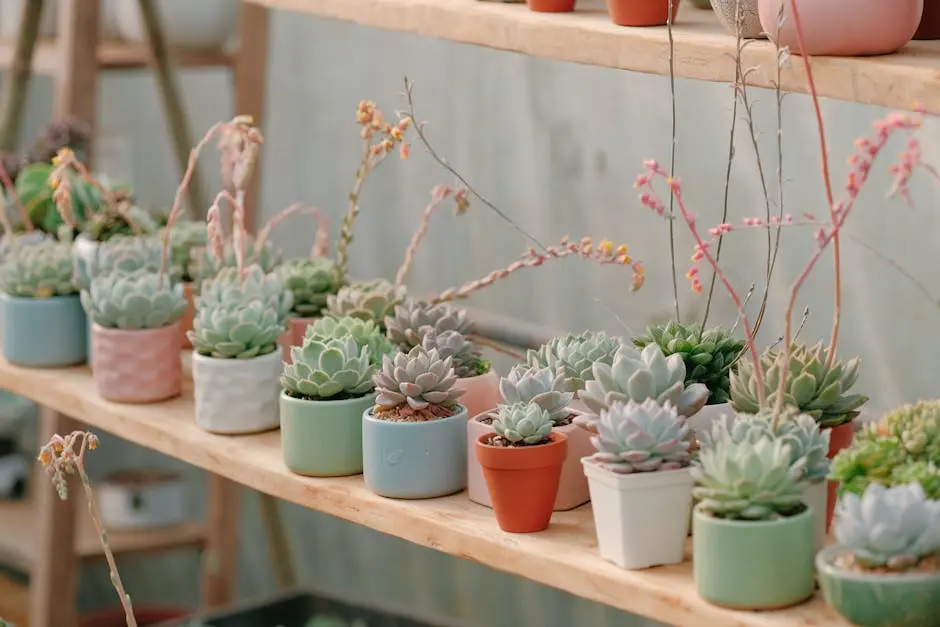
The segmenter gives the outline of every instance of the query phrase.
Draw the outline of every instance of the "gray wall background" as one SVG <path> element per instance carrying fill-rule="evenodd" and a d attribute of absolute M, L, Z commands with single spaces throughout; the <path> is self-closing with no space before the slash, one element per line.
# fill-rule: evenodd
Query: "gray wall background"
<path fill-rule="evenodd" d="M 641 330 L 650 320 L 669 317 L 672 301 L 666 224 L 639 205 L 632 183 L 645 157 L 669 164 L 669 84 L 666 78 L 554 62 L 291 14 L 275 14 L 272 27 L 263 174 L 263 212 L 268 217 L 294 201 L 313 202 L 331 215 L 335 235 L 361 149 L 353 112 L 360 99 L 375 99 L 388 115 L 403 107 L 402 76 L 413 78 L 419 112 L 436 147 L 483 193 L 543 242 L 587 234 L 629 243 L 634 256 L 647 262 L 647 284 L 640 293 L 629 293 L 630 271 L 570 259 L 546 264 L 477 294 L 469 304 L 563 329 Z M 285 503 L 284 508 L 304 580 L 366 600 L 414 608 L 441 618 L 462 619 L 467 625 L 638 626 L 654 623 Z M 860 355 L 865 363 L 859 384 L 878 409 L 934 395 L 937 307 L 877 256 L 847 238 L 843 246 L 844 294 L 841 356 Z M 101 167 L 130 180 L 145 204 L 170 205 L 179 178 L 152 78 L 144 72 L 106 74 L 100 93 Z M 434 184 L 455 182 L 416 145 L 408 162 L 390 160 L 367 184 L 351 253 L 353 275 L 392 277 Z M 689 203 L 708 227 L 720 220 L 731 115 L 730 86 L 678 80 L 678 171 Z M 409 282 L 414 292 L 438 291 L 512 262 L 529 244 L 478 202 L 465 217 L 437 214 Z M 916 208 L 886 198 L 888 161 L 882 161 L 846 229 L 915 274 L 933 292 L 938 291 L 932 253 L 938 246 L 937 188 L 921 179 L 914 186 Z M 784 111 L 785 210 L 794 214 L 825 212 L 814 119 L 808 97 L 789 96 Z M 194 554 L 122 559 L 122 571 L 135 602 L 197 602 L 197 559 Z M 886 112 L 878 108 L 824 101 L 835 188 L 841 191 L 853 140 Z M 782 332 L 781 314 L 790 285 L 812 252 L 812 230 L 800 227 L 784 233 L 762 343 L 770 343 Z M 244 493 L 238 591 L 247 596 L 274 590 L 253 493 Z M 187 71 L 182 80 L 196 132 L 232 115 L 230 79 L 225 71 Z M 751 142 L 740 123 L 729 213 L 735 219 L 764 213 Z M 144 449 L 104 437 L 100 453 L 94 457 L 96 473 L 135 463 L 180 467 L 192 480 L 193 511 L 203 511 L 202 474 Z M 726 269 L 743 293 L 753 280 L 762 289 L 765 238 L 757 232 L 741 232 L 726 240 Z M 812 309 L 802 337 L 807 341 L 828 338 L 831 310 L 831 262 L 826 259 L 806 285 L 798 306 Z M 772 92 L 752 90 L 759 139 L 772 194 L 776 194 L 775 106 Z M 700 317 L 705 298 L 692 294 L 684 278 L 692 243 L 681 223 L 677 229 L 681 304 L 685 318 Z M 90 565 L 81 585 L 84 609 L 111 604 L 115 600 L 104 568 Z M 312 242 L 313 225 L 294 222 L 279 229 L 276 238 L 288 256 L 305 254 Z M 51 113 L 51 84 L 40 78 L 33 83 L 27 138 Z M 730 325 L 735 316 L 731 301 L 719 289 L 711 321 Z M 924 128 L 925 158 L 936 163 L 935 122 Z M 204 178 L 215 187 L 215 155 L 203 159 Z M 889 160 L 902 148 L 899 144 L 885 154 Z"/>

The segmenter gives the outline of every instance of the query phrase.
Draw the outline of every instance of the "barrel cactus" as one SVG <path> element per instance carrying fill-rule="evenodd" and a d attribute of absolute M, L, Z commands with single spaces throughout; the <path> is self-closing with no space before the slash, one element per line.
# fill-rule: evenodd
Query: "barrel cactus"
<path fill-rule="evenodd" d="M 113 273 L 100 276 L 92 280 L 90 288 L 81 292 L 82 305 L 94 322 L 105 328 L 132 330 L 161 328 L 172 324 L 181 318 L 188 306 L 180 284 L 172 284 L 166 280 L 160 281 L 158 273 L 145 270 L 140 270 L 130 273 Z"/>
<path fill-rule="evenodd" d="M 428 351 L 436 349 L 441 358 L 451 358 L 455 373 L 458 378 L 466 378 L 484 374 L 490 371 L 490 362 L 482 359 L 480 347 L 456 330 L 452 330 L 439 332 L 435 330 L 428 330 L 425 334 L 421 345 Z"/>
<path fill-rule="evenodd" d="M 689 427 L 685 418 L 667 401 L 664 406 L 650 397 L 639 404 L 631 400 L 626 403 L 615 401 L 606 409 L 601 412 L 597 435 L 591 438 L 597 452 L 590 457 L 593 462 L 615 473 L 621 474 L 680 469 L 688 466 L 691 458 L 690 448 Z"/>
<path fill-rule="evenodd" d="M 47 240 L 22 247 L 11 253 L 0 267 L 0 291 L 14 297 L 35 298 L 43 298 L 72 295 L 78 291 L 73 282 L 73 258 L 70 244 L 53 240 Z"/>
<path fill-rule="evenodd" d="M 815 418 L 822 427 L 835 427 L 849 422 L 859 414 L 858 408 L 868 401 L 868 396 L 847 393 L 857 380 L 860 363 L 858 357 L 846 362 L 834 360 L 830 368 L 826 367 L 828 351 L 821 342 L 813 346 L 793 345 L 785 376 L 785 399 L 786 403 Z M 745 359 L 739 361 L 735 372 L 731 372 L 731 406 L 738 413 L 756 413 L 761 409 L 753 362 Z M 764 383 L 764 390 L 768 403 L 772 403 L 782 378 L 779 361 L 782 356 L 774 352 L 767 352 L 761 357 L 760 362 Z"/>
<path fill-rule="evenodd" d="M 494 431 L 507 444 L 511 446 L 537 445 L 548 442 L 554 424 L 548 412 L 538 405 L 530 403 L 516 403 L 500 406 L 492 424 Z"/>
<path fill-rule="evenodd" d="M 851 492 L 843 495 L 836 507 L 833 529 L 838 544 L 849 549 L 856 565 L 863 568 L 901 571 L 916 567 L 923 558 L 940 554 L 940 501 L 927 499 L 921 485 L 916 482 L 887 488 L 875 483 L 868 486 L 861 497 Z"/>
<path fill-rule="evenodd" d="M 517 364 L 510 371 L 506 377 L 501 378 L 499 388 L 504 405 L 510 405 L 520 403 L 535 404 L 547 411 L 553 423 L 557 424 L 572 415 L 568 405 L 573 399 L 573 393 L 566 391 L 564 375 L 560 373 L 554 374 L 547 368 Z"/>
<path fill-rule="evenodd" d="M 327 299 L 327 313 L 335 317 L 351 316 L 363 319 L 370 319 L 374 321 L 384 330 L 384 323 L 386 318 L 393 314 L 395 307 L 404 301 L 406 294 L 406 288 L 402 286 L 397 286 L 383 279 L 378 279 L 370 281 L 355 282 L 350 285 L 340 288 L 336 294 L 329 295 Z"/>
<path fill-rule="evenodd" d="M 560 367 L 565 376 L 567 391 L 577 392 L 585 388 L 585 382 L 593 378 L 592 368 L 594 363 L 612 364 L 614 356 L 623 344 L 622 338 L 612 337 L 603 332 L 586 331 L 582 333 L 556 337 L 536 350 L 528 350 L 526 360 L 529 365 L 549 368 L 556 373 Z"/>
<path fill-rule="evenodd" d="M 397 421 L 420 422 L 453 416 L 458 410 L 458 399 L 464 392 L 454 387 L 457 378 L 452 366 L 451 358 L 442 359 L 436 350 L 426 350 L 419 345 L 407 353 L 398 352 L 384 357 L 382 367 L 373 378 L 377 395 L 374 413 L 374 418 Z"/>
<path fill-rule="evenodd" d="M 321 340 L 350 337 L 360 346 L 368 347 L 370 359 L 376 364 L 381 364 L 384 356 L 391 353 L 394 349 L 373 320 L 363 320 L 349 316 L 338 318 L 328 316 L 318 319 L 306 328 L 305 338 L 313 337 Z"/>
<path fill-rule="evenodd" d="M 129 273 L 141 270 L 157 272 L 161 269 L 162 245 L 159 239 L 154 236 L 137 237 L 120 235 L 112 238 L 97 245 L 91 258 L 86 261 L 81 255 L 76 255 L 75 264 L 75 281 L 83 289 L 87 289 L 92 279 L 111 273 Z M 167 268 L 174 279 L 178 275 L 178 269 L 168 263 Z"/>
<path fill-rule="evenodd" d="M 340 400 L 364 396 L 373 390 L 372 378 L 376 371 L 368 346 L 361 345 L 351 337 L 322 338 L 307 335 L 301 347 L 291 347 L 292 364 L 286 364 L 280 381 L 288 396 L 308 400 Z"/>
<path fill-rule="evenodd" d="M 747 345 L 744 341 L 734 338 L 729 330 L 722 327 L 716 327 L 701 332 L 700 325 L 683 325 L 672 320 L 667 325 L 651 326 L 647 328 L 647 335 L 634 338 L 634 344 L 641 349 L 652 343 L 656 343 L 667 357 L 676 354 L 682 357 L 686 370 L 685 380 L 687 384 L 703 383 L 709 390 L 708 404 L 718 404 L 730 401 L 730 370 Z"/>
<path fill-rule="evenodd" d="M 395 307 L 393 315 L 386 317 L 385 322 L 388 339 L 405 353 L 421 342 L 426 332 L 432 330 L 439 332 L 456 331 L 467 336 L 473 329 L 466 310 L 455 307 L 448 303 L 441 303 L 433 305 L 423 301 L 409 301 Z"/>
<path fill-rule="evenodd" d="M 339 288 L 335 272 L 334 263 L 329 259 L 324 257 L 291 259 L 279 266 L 278 272 L 286 287 L 293 292 L 294 301 L 293 310 L 295 316 L 307 318 L 318 316 L 326 306 L 328 295 L 336 293 Z"/>
<path fill-rule="evenodd" d="M 193 282 L 196 271 L 194 267 L 197 263 L 198 256 L 204 254 L 208 242 L 207 225 L 205 221 L 181 220 L 173 224 L 169 231 L 170 261 L 173 267 L 177 268 L 181 282 Z"/>

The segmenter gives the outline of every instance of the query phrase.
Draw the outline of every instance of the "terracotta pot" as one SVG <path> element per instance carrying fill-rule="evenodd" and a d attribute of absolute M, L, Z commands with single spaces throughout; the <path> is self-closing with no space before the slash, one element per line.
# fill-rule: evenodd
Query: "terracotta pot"
<path fill-rule="evenodd" d="M 576 0 L 526 0 L 528 6 L 531 11 L 538 12 L 548 12 L 552 13 L 565 12 L 571 12 L 575 9 Z"/>
<path fill-rule="evenodd" d="M 194 300 L 196 295 L 194 289 L 194 285 L 191 281 L 183 284 L 183 290 L 187 303 L 187 308 L 180 320 L 180 324 L 181 350 L 187 350 L 192 349 L 192 344 L 187 335 L 189 331 L 193 329 L 193 322 L 195 315 L 195 304 Z"/>
<path fill-rule="evenodd" d="M 849 422 L 830 429 L 830 443 L 828 455 L 830 460 L 840 451 L 847 448 L 852 444 L 854 433 L 854 427 L 853 422 Z M 826 513 L 826 531 L 828 534 L 832 521 L 835 507 L 837 500 L 837 489 L 839 485 L 837 481 L 828 481 L 828 489 Z"/>
<path fill-rule="evenodd" d="M 484 434 L 477 440 L 476 453 L 482 467 L 499 526 L 504 532 L 525 533 L 542 531 L 549 525 L 561 475 L 561 471 L 567 452 L 567 439 L 564 434 L 554 431 L 550 434 L 551 442 L 545 444 L 520 447 L 497 447 L 486 444 L 493 434 Z"/>
<path fill-rule="evenodd" d="M 492 368 L 490 371 L 482 375 L 458 379 L 454 386 L 456 389 L 464 390 L 464 394 L 458 399 L 461 405 L 465 406 L 468 411 L 468 416 L 475 416 L 492 409 L 502 401 L 499 391 L 499 382 L 500 378 Z"/>
<path fill-rule="evenodd" d="M 892 53 L 902 48 L 911 40 L 921 21 L 924 0 L 810 0 L 798 0 L 799 15 L 804 37 L 805 50 L 799 45 L 790 0 L 759 0 L 758 6 L 761 25 L 771 38 L 781 46 L 788 46 L 792 53 L 816 56 L 866 56 Z M 778 30 L 778 15 L 783 5 L 783 28 Z"/>
<path fill-rule="evenodd" d="M 668 21 L 668 14 L 669 0 L 607 0 L 608 13 L 613 23 L 622 26 L 659 26 L 666 25 Z M 680 0 L 673 0 L 673 12 L 672 19 L 675 20 Z"/>
<path fill-rule="evenodd" d="M 914 36 L 915 40 L 929 40 L 940 39 L 940 0 L 924 0 L 924 8 L 920 24 Z"/>
<path fill-rule="evenodd" d="M 148 625 L 155 625 L 167 621 L 183 618 L 192 614 L 192 610 L 173 607 L 151 606 L 134 606 L 134 614 L 139 627 L 144 627 Z M 80 618 L 78 622 L 79 627 L 126 627 L 126 620 L 123 608 L 118 607 L 87 614 Z"/>
<path fill-rule="evenodd" d="M 292 359 L 290 353 L 290 348 L 294 346 L 302 346 L 305 333 L 308 326 L 314 322 L 317 318 L 307 317 L 289 317 L 286 335 L 281 337 L 278 343 L 282 346 L 283 360 L 286 364 L 292 364 Z"/>
<path fill-rule="evenodd" d="M 149 403 L 162 401 L 178 396 L 182 393 L 182 372 L 181 357 L 178 343 L 179 327 L 178 323 L 155 329 L 129 330 L 105 328 L 97 324 L 92 325 L 92 341 L 95 364 L 93 376 L 99 395 L 106 400 L 122 403 Z"/>

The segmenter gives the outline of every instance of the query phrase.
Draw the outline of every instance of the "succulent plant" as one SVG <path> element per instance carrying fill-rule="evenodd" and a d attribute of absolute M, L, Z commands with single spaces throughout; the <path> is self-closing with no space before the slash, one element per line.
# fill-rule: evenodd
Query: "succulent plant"
<path fill-rule="evenodd" d="M 15 232 L 11 234 L 3 233 L 0 237 L 0 265 L 11 254 L 19 248 L 25 246 L 51 239 L 47 234 L 39 230 L 35 230 L 30 232 Z"/>
<path fill-rule="evenodd" d="M 111 273 L 129 273 L 141 270 L 158 272 L 161 266 L 162 244 L 156 236 L 139 237 L 120 235 L 99 244 L 95 247 L 93 256 L 88 260 L 76 254 L 75 263 L 75 283 L 82 289 L 88 289 L 91 279 Z M 178 271 L 169 273 L 172 279 L 178 276 Z"/>
<path fill-rule="evenodd" d="M 687 386 L 685 382 L 685 365 L 680 355 L 665 356 L 657 344 L 649 344 L 641 352 L 632 346 L 624 344 L 615 354 L 612 365 L 601 362 L 595 363 L 592 368 L 593 378 L 587 382 L 579 397 L 594 414 L 584 414 L 576 419 L 577 424 L 595 433 L 600 412 L 616 400 L 625 403 L 631 400 L 638 402 L 651 398 L 662 404 L 670 402 L 683 417 L 691 417 L 703 407 L 709 394 L 707 387 L 699 382 Z"/>
<path fill-rule="evenodd" d="M 327 313 L 335 317 L 351 316 L 356 318 L 373 320 L 384 330 L 385 319 L 393 313 L 396 306 L 404 301 L 407 289 L 403 286 L 396 286 L 382 278 L 369 281 L 357 282 L 340 288 L 336 294 L 329 295 L 327 299 Z"/>
<path fill-rule="evenodd" d="M 895 469 L 906 463 L 907 457 L 899 441 L 895 438 L 886 437 L 878 440 L 857 440 L 848 448 L 838 452 L 832 460 L 829 478 L 840 482 L 840 492 L 850 491 L 861 495 L 869 484 L 873 482 L 888 486 L 892 485 Z"/>
<path fill-rule="evenodd" d="M 294 314 L 300 317 L 316 317 L 326 307 L 328 295 L 337 293 L 339 287 L 335 274 L 334 263 L 329 259 L 324 257 L 291 259 L 279 266 L 278 271 L 286 287 L 292 291 L 294 296 Z"/>
<path fill-rule="evenodd" d="M 47 240 L 27 246 L 23 246 L 12 252 L 0 267 L 0 291 L 15 297 L 42 298 L 71 295 L 78 291 L 73 282 L 73 261 L 71 244 L 52 240 Z"/>
<path fill-rule="evenodd" d="M 318 319 L 308 326 L 305 333 L 305 338 L 313 337 L 322 340 L 351 337 L 359 346 L 369 347 L 369 355 L 372 362 L 380 365 L 384 356 L 391 353 L 394 348 L 372 320 L 363 320 L 347 316 L 339 319 L 327 316 Z"/>
<path fill-rule="evenodd" d="M 500 405 L 492 425 L 497 435 L 511 445 L 517 446 L 542 444 L 548 441 L 554 424 L 548 412 L 538 405 L 531 403 L 516 403 L 509 405 Z"/>
<path fill-rule="evenodd" d="M 878 484 L 871 484 L 861 497 L 853 493 L 844 494 L 836 506 L 833 529 L 837 542 L 850 550 L 857 564 L 864 568 L 898 570 L 904 570 L 914 567 L 925 557 L 940 553 L 940 501 L 927 499 L 919 483 L 911 483 L 887 488 Z"/>
<path fill-rule="evenodd" d="M 292 293 L 286 289 L 275 274 L 265 273 L 257 264 L 246 267 L 244 276 L 239 276 L 237 268 L 223 268 L 213 279 L 206 281 L 196 302 L 197 313 L 194 320 L 194 329 L 187 334 L 196 351 L 203 355 L 218 358 L 251 358 L 273 352 L 276 348 L 279 336 L 284 332 L 287 317 L 292 305 Z"/>
<path fill-rule="evenodd" d="M 193 266 L 197 263 L 198 255 L 203 253 L 208 243 L 207 225 L 205 221 L 180 220 L 173 225 L 169 232 L 170 259 L 173 266 L 178 269 L 180 280 L 184 282 L 193 282 L 196 271 Z"/>
<path fill-rule="evenodd" d="M 454 387 L 457 378 L 453 370 L 451 357 L 442 359 L 436 350 L 426 350 L 419 345 L 407 353 L 398 352 L 384 357 L 382 367 L 374 376 L 374 382 L 377 393 L 374 416 L 380 419 L 404 421 L 425 421 L 454 415 L 458 406 L 457 400 L 464 392 Z"/>
<path fill-rule="evenodd" d="M 858 409 L 869 399 L 865 396 L 847 393 L 857 380 L 860 360 L 855 358 L 846 362 L 835 360 L 830 368 L 825 368 L 828 352 L 821 341 L 814 346 L 794 345 L 787 368 L 785 397 L 786 403 L 813 417 L 824 427 L 834 427 L 851 421 L 860 413 Z M 756 413 L 761 409 L 753 363 L 748 360 L 740 360 L 735 371 L 731 373 L 731 406 L 738 413 Z M 776 393 L 781 379 L 779 356 L 776 352 L 767 352 L 760 359 L 766 397 L 771 403 Z"/>
<path fill-rule="evenodd" d="M 158 230 L 158 222 L 149 211 L 135 205 L 130 205 L 126 207 L 127 216 L 134 222 L 136 229 L 132 227 L 123 213 L 110 209 L 104 209 L 89 216 L 87 220 L 82 224 L 81 229 L 94 242 L 105 242 L 116 236 L 129 236 L 153 234 Z"/>
<path fill-rule="evenodd" d="M 187 306 L 181 285 L 164 280 L 161 287 L 158 273 L 143 269 L 130 273 L 112 273 L 100 276 L 92 280 L 90 289 L 81 291 L 81 304 L 94 322 L 103 327 L 130 330 L 160 328 L 172 324 L 181 318 Z"/>
<path fill-rule="evenodd" d="M 504 404 L 509 405 L 520 403 L 535 404 L 547 411 L 554 425 L 571 415 L 569 405 L 573 398 L 573 393 L 566 391 L 564 374 L 554 374 L 547 368 L 517 364 L 510 371 L 506 377 L 501 378 L 499 386 L 500 393 Z"/>
<path fill-rule="evenodd" d="M 651 326 L 647 328 L 647 335 L 634 338 L 633 342 L 640 349 L 652 343 L 656 343 L 667 357 L 676 354 L 682 357 L 686 370 L 685 380 L 687 384 L 703 383 L 709 390 L 708 404 L 718 404 L 728 402 L 730 398 L 730 370 L 746 346 L 745 342 L 733 337 L 730 331 L 722 327 L 716 327 L 701 332 L 700 325 L 682 325 L 674 320 L 665 325 Z"/>
<path fill-rule="evenodd" d="M 30 218 L 34 225 L 47 233 L 55 235 L 64 223 L 52 199 L 54 190 L 49 183 L 49 176 L 54 167 L 48 162 L 29 164 L 22 170 L 15 180 L 16 191 L 23 205 L 27 208 Z M 68 175 L 71 186 L 71 201 L 72 211 L 79 226 L 84 224 L 90 208 L 95 209 L 103 203 L 101 193 L 92 185 L 70 171 Z M 111 182 L 105 177 L 98 176 L 98 180 L 106 188 L 117 189 L 121 186 Z"/>
<path fill-rule="evenodd" d="M 436 349 L 442 358 L 451 358 L 454 371 L 458 378 L 464 378 L 476 376 L 487 373 L 490 369 L 490 363 L 482 359 L 480 347 L 458 331 L 452 330 L 439 332 L 430 328 L 426 333 L 421 344 L 428 351 Z"/>
<path fill-rule="evenodd" d="M 299 398 L 315 400 L 339 400 L 358 397 L 370 393 L 374 387 L 372 378 L 376 371 L 368 346 L 358 344 L 352 337 L 322 338 L 315 336 L 305 336 L 302 347 L 291 347 L 292 364 L 286 364 L 281 379 L 282 385 L 289 395 Z"/>
<path fill-rule="evenodd" d="M 879 438 L 888 435 L 895 437 L 909 456 L 940 462 L 940 401 L 930 400 L 901 406 L 886 414 L 879 423 L 867 425 L 859 439 Z"/>
<path fill-rule="evenodd" d="M 609 336 L 603 332 L 585 331 L 578 334 L 571 334 L 554 338 L 536 350 L 528 350 L 526 357 L 527 364 L 550 368 L 555 373 L 561 367 L 565 377 L 567 390 L 575 393 L 585 388 L 585 381 L 593 379 L 592 368 L 594 363 L 612 364 L 614 356 L 623 344 L 623 339 Z"/>
<path fill-rule="evenodd" d="M 387 332 L 388 339 L 405 353 L 415 346 L 420 344 L 426 332 L 432 330 L 439 332 L 448 331 L 456 331 L 466 336 L 472 331 L 472 323 L 469 319 L 466 310 L 454 307 L 446 302 L 433 305 L 423 301 L 407 301 L 394 307 L 394 314 L 386 317 L 384 321 Z"/>
<path fill-rule="evenodd" d="M 688 466 L 690 461 L 690 430 L 685 417 L 679 415 L 675 408 L 668 402 L 664 405 L 651 398 L 638 403 L 631 400 L 626 403 L 615 401 L 606 409 L 601 412 L 597 435 L 590 440 L 598 451 L 590 457 L 594 462 L 611 471 L 620 474 L 678 469 Z"/>

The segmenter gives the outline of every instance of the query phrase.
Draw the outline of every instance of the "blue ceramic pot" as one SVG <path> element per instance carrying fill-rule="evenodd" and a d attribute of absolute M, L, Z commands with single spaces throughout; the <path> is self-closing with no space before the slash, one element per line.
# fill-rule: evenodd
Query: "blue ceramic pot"
<path fill-rule="evenodd" d="M 394 422 L 375 419 L 372 415 L 373 407 L 363 413 L 363 470 L 365 482 L 368 488 L 379 495 L 392 498 L 411 499 L 435 498 L 455 493 L 465 489 L 467 482 L 467 409 L 459 404 L 457 413 L 451 417 L 423 422 Z"/>
<path fill-rule="evenodd" d="M 29 367 L 63 367 L 85 363 L 87 355 L 88 329 L 87 319 L 78 295 L 62 296 L 47 298 L 22 298 L 0 293 L 0 304 L 3 310 L 2 323 L 3 355 L 9 363 Z"/>

